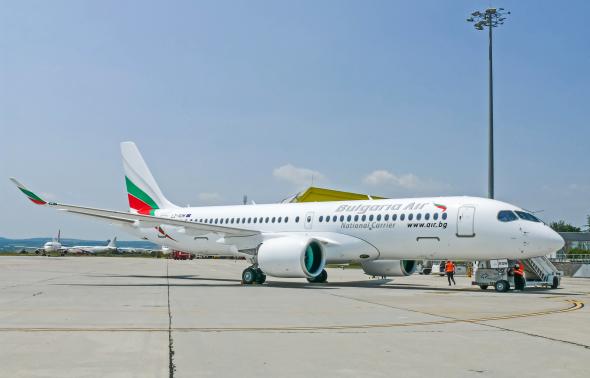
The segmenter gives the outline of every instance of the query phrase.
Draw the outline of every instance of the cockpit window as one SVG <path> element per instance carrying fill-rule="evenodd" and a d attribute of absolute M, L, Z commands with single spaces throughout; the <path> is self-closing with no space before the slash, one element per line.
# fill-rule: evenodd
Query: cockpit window
<path fill-rule="evenodd" d="M 504 222 L 509 222 L 517 220 L 518 218 L 512 211 L 508 210 L 503 210 L 499 212 L 497 217 L 499 221 Z"/>
<path fill-rule="evenodd" d="M 534 222 L 540 222 L 540 220 L 538 218 L 531 214 L 523 211 L 515 211 L 515 212 L 521 219 Z"/>

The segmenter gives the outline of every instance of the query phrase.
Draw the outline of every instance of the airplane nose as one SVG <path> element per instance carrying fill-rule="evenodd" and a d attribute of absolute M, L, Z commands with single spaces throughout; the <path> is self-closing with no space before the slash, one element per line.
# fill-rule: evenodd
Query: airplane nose
<path fill-rule="evenodd" d="M 555 252 L 561 249 L 565 246 L 565 242 L 562 236 L 558 234 L 558 233 L 551 229 L 549 229 L 549 234 L 548 238 L 549 240 L 547 244 L 551 247 L 550 252 L 551 253 Z"/>
<path fill-rule="evenodd" d="M 551 254 L 556 252 L 564 247 L 565 243 L 564 239 L 556 232 L 548 227 L 547 227 L 541 231 L 538 236 L 539 242 L 538 246 L 544 254 Z"/>

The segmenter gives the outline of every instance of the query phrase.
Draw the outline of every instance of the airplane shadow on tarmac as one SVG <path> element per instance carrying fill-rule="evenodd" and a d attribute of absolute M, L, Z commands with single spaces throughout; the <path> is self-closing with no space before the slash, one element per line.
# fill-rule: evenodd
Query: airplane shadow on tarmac
<path fill-rule="evenodd" d="M 290 288 L 320 290 L 334 290 L 340 288 L 365 288 L 397 290 L 411 290 L 427 292 L 438 292 L 442 293 L 463 292 L 487 292 L 494 293 L 494 289 L 483 290 L 473 287 L 465 287 L 461 288 L 453 287 L 433 287 L 427 284 L 413 284 L 395 283 L 390 279 L 378 279 L 374 280 L 352 281 L 333 283 L 328 282 L 322 283 L 268 281 L 261 287 L 274 288 Z M 85 276 L 92 277 L 118 278 L 156 279 L 181 280 L 186 280 L 187 283 L 164 282 L 160 283 L 98 283 L 94 284 L 76 283 L 71 283 L 53 284 L 57 286 L 114 287 L 158 287 L 162 286 L 179 287 L 233 287 L 240 286 L 249 287 L 261 285 L 242 285 L 239 279 L 208 278 L 195 275 L 119 275 L 114 274 L 106 275 L 98 275 L 94 274 Z M 511 293 L 523 294 L 537 294 L 561 296 L 566 295 L 570 296 L 583 295 L 579 293 L 563 292 L 556 292 L 555 289 L 535 288 L 530 288 L 524 291 L 515 292 L 511 291 Z"/>

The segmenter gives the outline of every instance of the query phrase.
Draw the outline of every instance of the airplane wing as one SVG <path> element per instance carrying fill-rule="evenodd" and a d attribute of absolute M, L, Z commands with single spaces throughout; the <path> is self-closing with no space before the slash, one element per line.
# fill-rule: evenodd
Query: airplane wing
<path fill-rule="evenodd" d="M 38 205 L 51 207 L 66 212 L 105 220 L 111 223 L 135 226 L 138 227 L 158 227 L 162 225 L 166 225 L 178 227 L 184 227 L 187 231 L 191 231 L 197 233 L 216 233 L 228 236 L 241 237 L 257 235 L 259 231 L 201 223 L 192 222 L 176 219 L 131 213 L 127 212 L 94 208 L 64 204 L 53 202 L 48 202 L 29 190 L 14 178 L 9 178 L 18 188 L 23 193 L 34 203 Z"/>

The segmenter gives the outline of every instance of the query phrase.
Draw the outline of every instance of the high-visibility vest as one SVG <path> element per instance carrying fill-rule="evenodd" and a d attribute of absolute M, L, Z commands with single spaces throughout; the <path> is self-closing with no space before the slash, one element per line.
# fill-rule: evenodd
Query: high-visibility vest
<path fill-rule="evenodd" d="M 454 264 L 455 263 L 449 262 L 447 264 L 446 262 L 445 270 L 447 273 L 452 272 L 454 272 L 455 267 Z"/>

